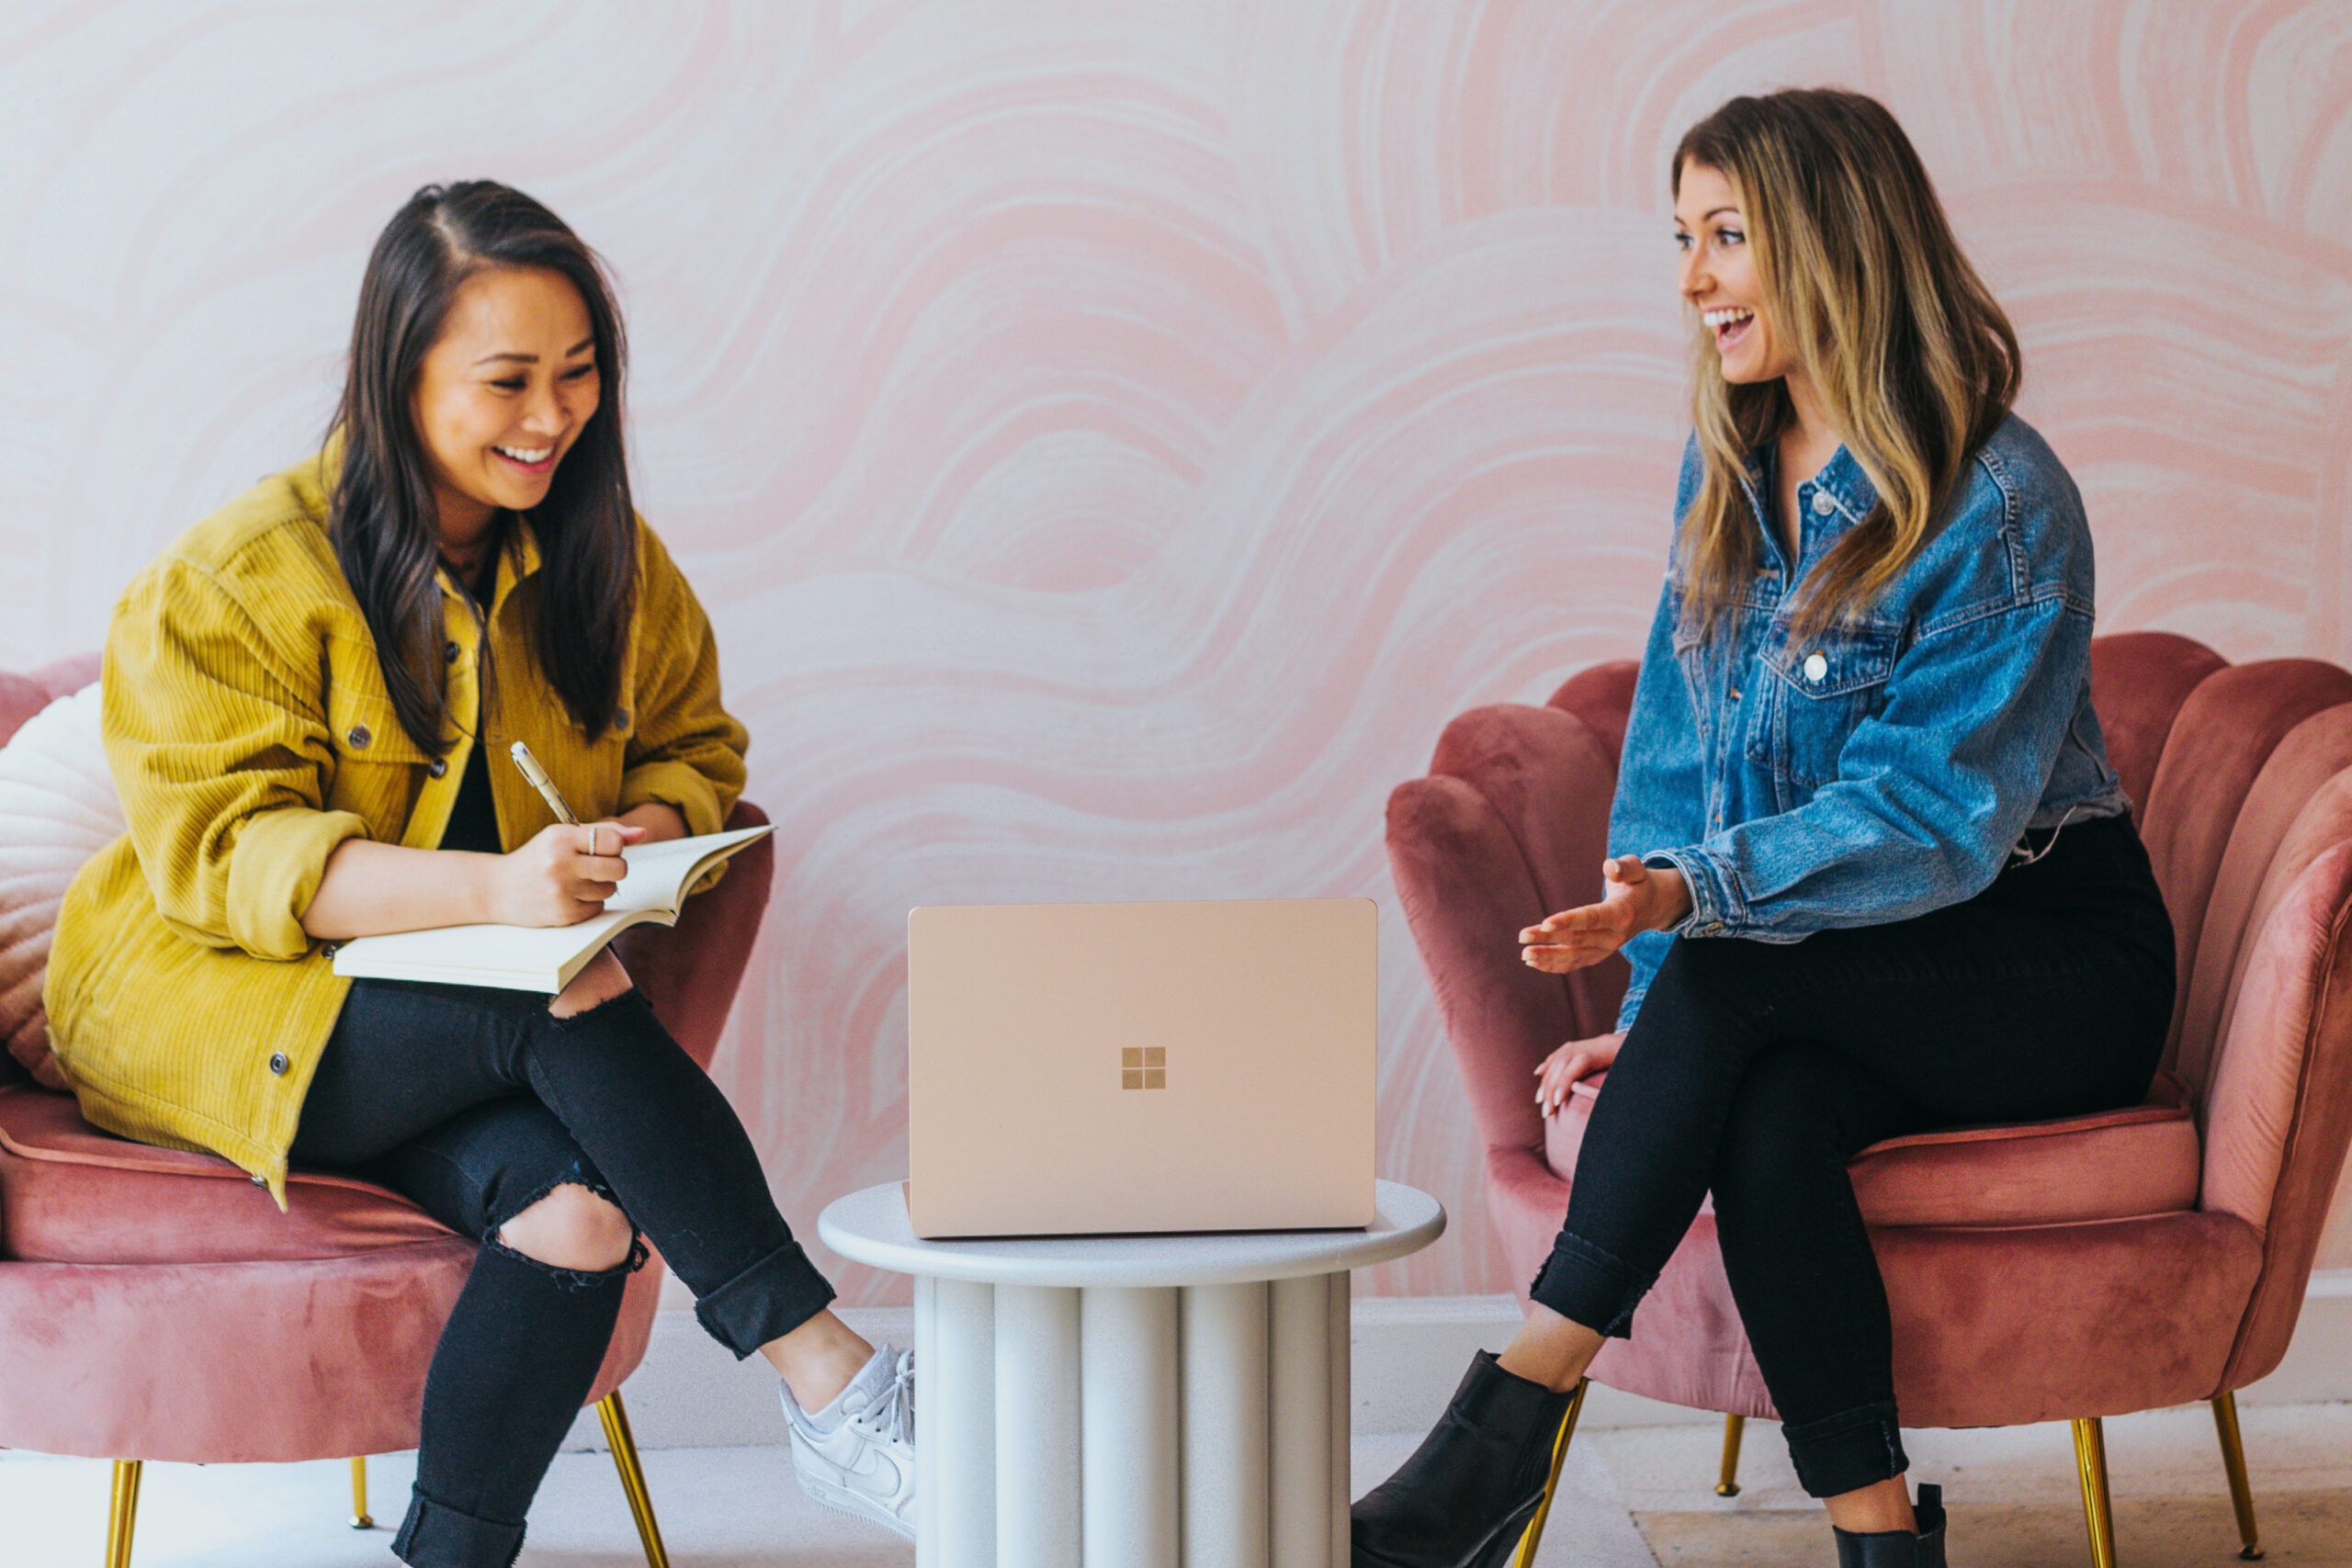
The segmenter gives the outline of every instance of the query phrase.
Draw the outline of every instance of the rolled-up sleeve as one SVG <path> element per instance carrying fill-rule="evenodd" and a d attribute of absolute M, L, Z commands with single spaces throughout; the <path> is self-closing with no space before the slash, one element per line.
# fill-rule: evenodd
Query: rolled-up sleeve
<path fill-rule="evenodd" d="M 621 784 L 618 811 L 655 801 L 669 805 L 684 816 L 690 834 L 719 832 L 745 784 L 748 732 L 721 705 L 718 651 L 710 623 L 688 584 L 651 531 L 639 525 L 642 593 L 633 695 L 636 710 Z"/>
<path fill-rule="evenodd" d="M 143 875 L 164 921 L 189 941 L 271 959 L 299 959 L 311 950 L 301 919 L 336 846 L 368 830 L 363 818 L 322 807 L 334 751 L 318 698 L 319 678 L 272 647 L 243 607 L 204 570 L 169 558 L 141 574 L 118 604 L 107 639 L 102 689 L 103 726 L 108 760 Z"/>

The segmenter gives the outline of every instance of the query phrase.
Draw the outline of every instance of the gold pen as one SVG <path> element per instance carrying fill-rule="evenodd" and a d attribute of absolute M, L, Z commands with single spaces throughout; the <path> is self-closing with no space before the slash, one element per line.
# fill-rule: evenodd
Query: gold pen
<path fill-rule="evenodd" d="M 524 741 L 517 739 L 511 746 L 511 757 L 526 779 L 543 797 L 560 822 L 568 825 L 578 825 L 578 818 L 562 797 L 548 775 Z"/>

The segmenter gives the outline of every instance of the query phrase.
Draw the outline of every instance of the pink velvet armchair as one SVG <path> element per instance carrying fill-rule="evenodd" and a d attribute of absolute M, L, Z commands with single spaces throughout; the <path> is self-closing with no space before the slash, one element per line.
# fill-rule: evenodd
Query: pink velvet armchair
<path fill-rule="evenodd" d="M 286 1213 L 227 1160 L 119 1141 L 84 1123 L 72 1099 L 30 1083 L 1 1055 L 0 1101 L 0 1446 L 117 1461 L 107 1568 L 129 1563 L 141 1461 L 238 1462 L 352 1457 L 355 1526 L 367 1525 L 364 1455 L 414 1448 L 424 1373 L 441 1327 L 463 1283 L 476 1247 L 392 1191 L 345 1177 L 297 1172 Z M 621 939 L 623 961 L 675 1037 L 707 1067 L 750 954 L 772 881 L 773 850 L 766 840 L 736 856 L 718 887 L 690 902 L 675 928 L 642 927 Z M 661 1288 L 659 1255 L 628 1282 L 619 1322 L 593 1390 L 650 1564 L 667 1562 L 618 1391 L 645 1353 Z M 0 680 L 0 742 L 45 703 L 96 677 L 92 657 Z M 729 828 L 765 821 L 757 807 L 739 804 Z"/>
<path fill-rule="evenodd" d="M 2094 641 L 2094 696 L 2178 934 L 2180 988 L 2164 1072 L 2143 1107 L 2069 1122 L 1936 1132 L 1872 1145 L 1850 1166 L 1893 1304 L 1897 1394 L 1906 1424 L 1928 1427 L 2073 1421 L 2093 1557 L 2104 1568 L 2114 1555 L 2100 1417 L 2197 1400 L 2211 1402 L 2247 1558 L 2260 1555 L 2233 1393 L 2276 1367 L 2289 1346 L 2352 1124 L 2352 672 L 2292 659 L 2233 666 L 2188 638 L 2143 632 Z M 1578 673 L 1541 707 L 1505 704 L 1463 714 L 1443 732 L 1430 773 L 1391 795 L 1386 841 L 1403 903 L 1436 990 L 1487 1150 L 1487 1210 L 1518 1280 L 1533 1278 L 1568 1201 L 1589 1094 L 1546 1122 L 1532 1102 L 1532 1069 L 1559 1043 L 1609 1032 L 1627 978 L 1622 959 L 1562 978 L 1532 972 L 1517 961 L 1515 931 L 1544 914 L 1599 898 L 1607 818 L 1636 666 L 1619 661 Z M 1637 1315 L 1634 1339 L 1610 1343 L 1590 1375 L 1609 1386 L 1728 1416 L 1722 1490 L 1732 1491 L 1741 1417 L 1773 1415 L 1723 1273 L 1711 1212 L 1702 1211 Z"/>

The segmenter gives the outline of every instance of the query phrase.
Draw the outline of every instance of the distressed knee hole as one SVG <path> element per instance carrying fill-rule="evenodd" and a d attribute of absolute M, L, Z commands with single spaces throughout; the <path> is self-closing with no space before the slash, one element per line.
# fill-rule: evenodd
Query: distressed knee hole
<path fill-rule="evenodd" d="M 598 953 L 548 1004 L 548 1012 L 557 1019 L 567 1019 L 585 1013 L 632 990 L 634 982 L 608 947 Z"/>
<path fill-rule="evenodd" d="M 576 1183 L 560 1184 L 501 1225 L 497 1237 L 503 1246 L 527 1258 L 554 1268 L 594 1273 L 618 1269 L 629 1260 L 636 1230 L 625 1213 L 610 1201 Z"/>

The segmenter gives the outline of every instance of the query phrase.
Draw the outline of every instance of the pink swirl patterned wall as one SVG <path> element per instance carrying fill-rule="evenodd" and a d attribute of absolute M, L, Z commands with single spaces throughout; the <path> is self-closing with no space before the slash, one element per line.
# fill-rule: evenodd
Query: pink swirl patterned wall
<path fill-rule="evenodd" d="M 2301 652 L 2351 660 L 2352 8 L 2341 0 L 2099 0 L 2028 7 L 1984 0 L 1526 0 L 1372 5 L 1329 0 L 943 0 L 936 4 L 192 6 L 17 1 L 0 32 L 0 665 L 96 645 L 124 578 L 183 525 L 313 444 L 328 413 L 365 249 L 399 200 L 424 181 L 494 175 L 545 197 L 611 258 L 631 318 L 639 501 L 691 572 L 719 628 L 731 705 L 754 732 L 752 792 L 781 825 L 777 893 L 718 1069 L 804 1230 L 829 1196 L 903 1172 L 903 913 L 915 902 L 1372 894 L 1384 904 L 1381 1168 L 1442 1196 L 1455 1222 L 1442 1246 L 1379 1273 L 1374 1290 L 1447 1293 L 1509 1287 L 1480 1213 L 1480 1154 L 1381 850 L 1382 801 L 1464 706 L 1541 696 L 1574 668 L 1636 650 L 1662 563 L 1684 412 L 1665 160 L 1685 126 L 1735 91 L 1836 82 L 1880 94 L 1906 123 L 2028 349 L 2026 412 L 2075 468 L 2099 539 L 2102 629 L 2177 628 L 2241 659 Z M 892 1282 L 843 1269 L 850 1300 L 888 1300 Z M 2322 1263 L 2352 1264 L 2343 1214 Z"/>

